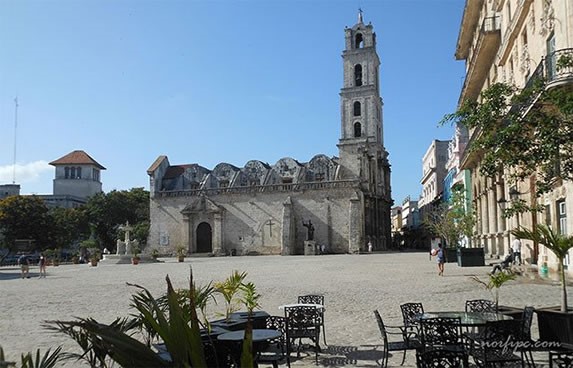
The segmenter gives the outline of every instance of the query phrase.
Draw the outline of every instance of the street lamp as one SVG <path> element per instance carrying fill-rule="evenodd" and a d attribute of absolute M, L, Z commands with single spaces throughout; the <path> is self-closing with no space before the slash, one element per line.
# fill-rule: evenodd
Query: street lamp
<path fill-rule="evenodd" d="M 497 201 L 498 205 L 502 211 L 506 211 L 505 210 L 507 207 L 507 200 L 503 197 Z"/>
<path fill-rule="evenodd" d="M 518 200 L 520 195 L 524 194 L 525 193 L 520 193 L 515 187 L 511 187 L 509 190 L 510 202 L 514 202 L 514 201 Z M 506 209 L 508 205 L 508 201 L 503 197 L 497 201 L 498 205 L 502 211 L 506 210 Z"/>

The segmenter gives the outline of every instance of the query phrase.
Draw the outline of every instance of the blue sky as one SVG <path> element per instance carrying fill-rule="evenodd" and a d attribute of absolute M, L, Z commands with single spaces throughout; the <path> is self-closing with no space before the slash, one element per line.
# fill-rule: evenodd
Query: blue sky
<path fill-rule="evenodd" d="M 150 187 L 146 170 L 159 155 L 167 155 L 172 164 L 198 163 L 210 169 L 222 161 L 241 167 L 252 158 L 273 164 L 287 155 L 304 163 L 320 152 L 335 157 L 340 133 L 339 91 L 342 85 L 342 53 L 344 46 L 344 27 L 356 24 L 358 7 L 363 9 L 365 23 L 371 22 L 377 35 L 377 48 L 381 61 L 381 92 L 384 103 L 384 135 L 392 170 L 392 192 L 397 205 L 408 195 L 419 197 L 422 157 L 433 139 L 451 139 L 453 128 L 436 126 L 444 114 L 455 111 L 464 75 L 464 62 L 453 59 L 464 3 L 460 0 L 388 0 L 366 1 L 328 0 L 253 0 L 237 1 L 114 0 L 90 1 L 36 0 L 1 0 L 0 9 L 0 184 L 13 182 L 15 97 L 19 100 L 16 154 L 16 179 L 23 193 L 51 194 L 54 169 L 47 163 L 79 148 L 105 166 L 102 178 L 104 191 Z"/>

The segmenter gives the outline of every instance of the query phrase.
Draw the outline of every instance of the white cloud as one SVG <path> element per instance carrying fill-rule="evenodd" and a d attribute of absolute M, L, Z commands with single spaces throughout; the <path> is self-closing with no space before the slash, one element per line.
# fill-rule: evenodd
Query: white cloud
<path fill-rule="evenodd" d="M 48 162 L 42 160 L 24 164 L 16 164 L 15 169 L 15 175 L 16 183 L 20 184 L 33 182 L 39 179 L 42 174 L 48 171 L 52 171 L 55 169 L 50 166 Z M 7 165 L 5 166 L 0 166 L 0 184 L 5 183 L 12 183 L 14 176 L 14 165 Z"/>

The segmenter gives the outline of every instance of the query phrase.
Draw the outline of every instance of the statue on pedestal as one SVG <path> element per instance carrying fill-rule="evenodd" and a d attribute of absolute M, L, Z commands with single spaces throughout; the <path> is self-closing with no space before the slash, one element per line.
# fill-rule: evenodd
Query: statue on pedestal
<path fill-rule="evenodd" d="M 305 223 L 303 219 L 303 226 L 307 228 L 307 241 L 314 240 L 314 227 L 310 219 L 309 218 L 308 223 Z"/>

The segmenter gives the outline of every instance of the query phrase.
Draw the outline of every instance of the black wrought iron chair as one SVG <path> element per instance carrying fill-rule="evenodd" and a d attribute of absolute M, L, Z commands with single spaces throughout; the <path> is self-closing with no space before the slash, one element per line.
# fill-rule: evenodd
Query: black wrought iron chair
<path fill-rule="evenodd" d="M 467 355 L 462 337 L 461 326 L 461 322 L 460 318 L 440 317 L 432 318 L 420 320 L 421 344 L 422 348 L 419 351 L 443 350 L 447 350 L 461 352 Z"/>
<path fill-rule="evenodd" d="M 568 351 L 556 351 L 550 352 L 549 357 L 550 368 L 573 368 L 573 349 Z"/>
<path fill-rule="evenodd" d="M 422 303 L 406 303 L 401 305 L 400 306 L 401 310 L 403 319 L 403 323 L 406 329 L 405 332 L 408 336 L 404 338 L 409 341 L 414 341 L 418 343 L 418 345 L 421 343 L 420 338 L 420 333 L 419 329 L 420 323 L 420 317 L 424 312 Z"/>
<path fill-rule="evenodd" d="M 383 342 L 383 355 L 381 364 L 381 368 L 386 368 L 388 364 L 388 357 L 390 352 L 403 351 L 403 356 L 401 364 L 402 366 L 404 364 L 407 350 L 411 350 L 419 348 L 420 344 L 412 343 L 406 339 L 407 335 L 405 326 L 389 326 L 384 324 L 381 316 L 377 309 L 374 312 L 381 335 Z M 400 340 L 394 341 L 389 341 L 388 335 L 400 335 Z"/>
<path fill-rule="evenodd" d="M 266 324 L 265 328 L 269 329 L 273 329 L 281 332 L 281 336 L 279 338 L 269 341 L 267 347 L 259 352 L 256 358 L 256 362 L 259 364 L 270 364 L 275 368 L 277 368 L 280 362 L 286 359 L 286 331 L 287 321 L 285 317 L 279 316 L 268 316 L 266 319 Z"/>
<path fill-rule="evenodd" d="M 418 351 L 416 355 L 417 367 L 420 368 L 452 368 L 469 367 L 468 356 L 462 351 L 440 350 L 431 350 L 427 351 Z"/>
<path fill-rule="evenodd" d="M 310 294 L 308 295 L 298 296 L 298 303 L 303 304 L 316 304 L 324 306 L 324 296 L 322 295 Z M 321 309 L 320 312 L 322 333 L 323 337 L 324 344 L 327 345 L 326 338 L 324 320 L 324 309 Z"/>
<path fill-rule="evenodd" d="M 524 367 L 523 354 L 518 355 L 514 353 L 514 349 L 508 343 L 515 342 L 520 333 L 521 327 L 521 321 L 517 320 L 502 320 L 498 321 L 487 321 L 484 328 L 480 333 L 480 337 L 476 337 L 472 345 L 474 348 L 470 350 L 470 354 L 478 366 L 491 367 L 504 367 L 512 364 Z"/>
<path fill-rule="evenodd" d="M 492 300 L 480 299 L 476 299 L 474 300 L 466 300 L 465 305 L 465 311 L 468 312 L 491 312 L 495 313 L 496 311 L 496 307 L 495 302 L 491 301 Z"/>
<path fill-rule="evenodd" d="M 297 350 L 297 357 L 300 357 L 300 352 L 302 348 L 302 339 L 310 339 L 314 345 L 315 357 L 316 364 L 318 364 L 318 354 L 320 350 L 319 342 L 320 336 L 320 324 L 321 318 L 320 313 L 317 307 L 307 306 L 293 306 L 289 307 L 285 307 L 286 329 L 287 363 L 290 368 L 290 356 L 294 342 L 298 339 Z"/>

